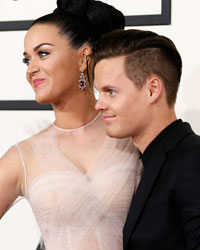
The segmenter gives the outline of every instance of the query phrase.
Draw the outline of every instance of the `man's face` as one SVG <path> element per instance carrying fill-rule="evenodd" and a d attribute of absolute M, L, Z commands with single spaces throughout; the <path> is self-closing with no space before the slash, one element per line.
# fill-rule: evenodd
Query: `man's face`
<path fill-rule="evenodd" d="M 98 62 L 95 68 L 95 85 L 99 92 L 99 99 L 96 105 L 96 110 L 101 110 L 104 120 L 106 124 L 106 131 L 109 136 L 113 137 L 122 138 L 131 136 L 133 139 L 136 138 L 144 133 L 145 126 L 147 126 L 148 122 L 148 96 L 147 83 L 140 89 L 136 87 L 134 83 L 127 77 L 124 71 L 124 56 L 119 56 L 121 57 L 110 58 L 102 60 Z"/>

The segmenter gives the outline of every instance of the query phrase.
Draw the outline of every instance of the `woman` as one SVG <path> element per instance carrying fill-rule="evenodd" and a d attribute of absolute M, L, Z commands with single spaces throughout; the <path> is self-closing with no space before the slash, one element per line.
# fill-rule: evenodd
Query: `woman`
<path fill-rule="evenodd" d="M 36 101 L 44 104 L 51 103 L 55 114 L 55 120 L 53 124 L 34 136 L 17 144 L 10 148 L 0 161 L 0 217 L 4 214 L 19 195 L 24 196 L 29 201 L 41 231 L 44 242 L 47 250 L 93 250 L 122 249 L 122 230 L 128 211 L 134 188 L 137 184 L 138 158 L 137 150 L 133 147 L 131 140 L 127 139 L 122 140 L 106 137 L 105 128 L 101 115 L 95 111 L 95 97 L 89 75 L 90 56 L 92 52 L 92 47 L 96 40 L 103 34 L 117 28 L 124 28 L 124 18 L 121 12 L 102 2 L 89 0 L 74 1 L 57 1 L 58 7 L 53 13 L 37 19 L 32 25 L 25 36 L 24 45 L 25 49 L 23 62 L 27 64 L 27 79 L 35 93 Z"/>

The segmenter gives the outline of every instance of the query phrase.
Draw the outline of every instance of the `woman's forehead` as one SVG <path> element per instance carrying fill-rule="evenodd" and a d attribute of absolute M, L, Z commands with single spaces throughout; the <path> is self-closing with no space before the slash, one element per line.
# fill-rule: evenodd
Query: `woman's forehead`
<path fill-rule="evenodd" d="M 37 24 L 33 26 L 27 31 L 24 41 L 25 45 L 25 46 L 29 46 L 34 47 L 44 43 L 54 44 L 56 46 L 64 46 L 62 45 L 69 47 L 69 42 L 66 36 L 60 34 L 59 29 L 56 25 L 50 24 Z"/>

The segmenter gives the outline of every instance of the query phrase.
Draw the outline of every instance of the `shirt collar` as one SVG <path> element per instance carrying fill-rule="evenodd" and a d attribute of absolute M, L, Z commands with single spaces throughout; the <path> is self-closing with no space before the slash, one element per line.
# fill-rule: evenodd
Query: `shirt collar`
<path fill-rule="evenodd" d="M 140 157 L 144 165 L 144 168 L 149 157 L 151 157 L 153 151 L 159 146 L 160 142 L 170 131 L 174 129 L 174 127 L 183 122 L 181 121 L 183 120 L 179 119 L 177 120 L 176 120 L 170 124 L 159 133 L 150 143 L 147 147 L 143 153 L 143 154 L 140 155 Z"/>

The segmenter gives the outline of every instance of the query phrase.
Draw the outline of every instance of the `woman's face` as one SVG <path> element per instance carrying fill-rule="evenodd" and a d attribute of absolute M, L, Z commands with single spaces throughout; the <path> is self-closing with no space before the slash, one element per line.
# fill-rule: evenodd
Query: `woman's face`
<path fill-rule="evenodd" d="M 76 50 L 71 48 L 69 42 L 65 36 L 59 34 L 59 29 L 55 25 L 49 24 L 36 24 L 29 29 L 25 37 L 24 44 L 25 49 L 24 53 L 24 57 L 23 61 L 27 64 L 27 69 L 26 76 L 28 81 L 32 87 L 35 93 L 36 101 L 44 104 L 49 103 L 59 103 L 67 100 L 67 96 L 71 97 L 79 91 L 78 86 L 78 81 L 80 72 L 81 58 L 81 50 Z"/>

